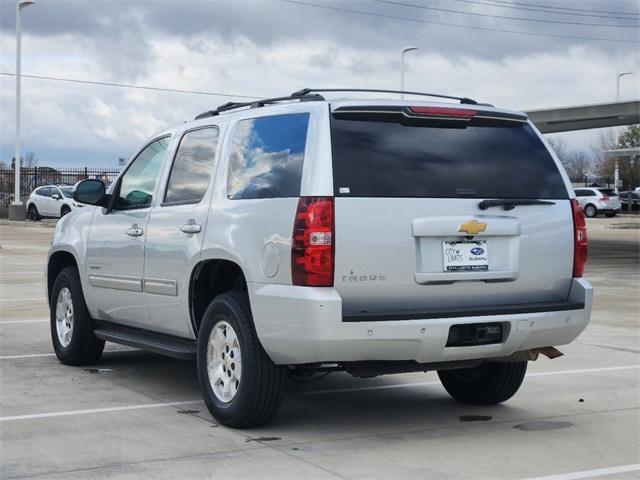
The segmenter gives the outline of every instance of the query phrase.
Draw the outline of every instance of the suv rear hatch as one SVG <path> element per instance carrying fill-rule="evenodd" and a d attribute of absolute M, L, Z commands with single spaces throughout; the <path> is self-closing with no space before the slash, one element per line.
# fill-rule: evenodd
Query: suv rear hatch
<path fill-rule="evenodd" d="M 533 305 L 547 303 L 551 308 L 567 299 L 573 275 L 573 233 L 572 210 L 566 186 L 557 165 L 537 134 L 522 115 L 472 108 L 340 105 L 332 109 L 331 128 L 335 205 L 335 269 L 334 286 L 342 297 L 344 320 L 365 320 L 370 316 L 390 314 L 396 318 L 427 318 L 441 313 L 482 311 L 484 306 L 497 312 L 526 311 Z"/>

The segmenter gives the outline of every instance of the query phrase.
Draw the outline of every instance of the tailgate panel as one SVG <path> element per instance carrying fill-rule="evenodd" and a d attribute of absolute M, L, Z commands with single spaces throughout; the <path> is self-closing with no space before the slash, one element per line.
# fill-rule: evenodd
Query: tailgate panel
<path fill-rule="evenodd" d="M 573 235 L 569 200 L 557 200 L 554 205 L 519 206 L 507 212 L 496 206 L 490 215 L 478 209 L 479 199 L 393 198 L 339 198 L 335 198 L 335 287 L 343 299 L 344 315 L 399 310 L 414 310 L 473 306 L 477 307 L 566 300 L 572 279 Z M 442 241 L 461 241 L 472 238 L 488 241 L 489 271 L 444 272 Z M 472 236 L 457 230 L 469 220 L 487 224 L 485 230 Z"/>

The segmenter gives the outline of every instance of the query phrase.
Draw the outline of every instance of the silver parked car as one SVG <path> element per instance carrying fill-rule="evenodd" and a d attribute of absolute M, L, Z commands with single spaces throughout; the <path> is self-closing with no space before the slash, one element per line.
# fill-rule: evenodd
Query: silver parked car
<path fill-rule="evenodd" d="M 607 189 L 591 187 L 575 188 L 576 198 L 584 212 L 585 216 L 592 218 L 602 213 L 607 217 L 614 217 L 620 211 L 621 205 L 620 200 L 616 191 L 612 189 Z"/>
<path fill-rule="evenodd" d="M 282 401 L 287 375 L 309 379 L 316 372 L 344 371 L 359 377 L 435 369 L 448 393 L 459 401 L 482 406 L 502 402 L 517 393 L 529 362 L 541 354 L 557 357 L 555 346 L 571 343 L 586 327 L 591 316 L 592 288 L 583 277 L 587 252 L 586 225 L 567 176 L 557 158 L 524 114 L 480 104 L 466 98 L 446 97 L 459 103 L 385 100 L 326 100 L 316 91 L 306 89 L 289 96 L 242 104 L 227 104 L 197 116 L 194 121 L 155 134 L 132 159 L 108 191 L 98 179 L 78 183 L 75 199 L 94 206 L 59 221 L 48 258 L 47 280 L 53 347 L 61 362 L 74 365 L 98 362 L 106 340 L 196 361 L 203 398 L 212 415 L 226 426 L 245 427 L 264 424 L 275 416 Z"/>

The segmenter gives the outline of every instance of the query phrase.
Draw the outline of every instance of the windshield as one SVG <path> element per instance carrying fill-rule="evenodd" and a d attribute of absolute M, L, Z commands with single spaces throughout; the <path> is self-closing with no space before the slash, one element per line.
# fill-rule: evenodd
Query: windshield
<path fill-rule="evenodd" d="M 73 198 L 73 191 L 74 191 L 72 187 L 62 187 L 60 189 L 65 197 L 69 198 Z"/>
<path fill-rule="evenodd" d="M 550 154 L 539 137 L 527 123 L 509 122 L 496 126 L 468 126 L 464 128 L 452 128 L 436 126 L 410 126 L 395 122 L 354 119 L 339 119 L 333 116 L 331 126 L 334 181 L 335 196 L 368 197 L 480 198 L 563 199 L 569 198 L 562 176 Z"/>

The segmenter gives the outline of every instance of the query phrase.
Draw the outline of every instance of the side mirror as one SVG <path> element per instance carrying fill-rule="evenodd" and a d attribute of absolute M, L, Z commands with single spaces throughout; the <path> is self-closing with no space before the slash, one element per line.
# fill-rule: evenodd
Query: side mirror
<path fill-rule="evenodd" d="M 92 205 L 106 207 L 108 203 L 108 197 L 106 194 L 106 187 L 102 181 L 95 179 L 87 179 L 78 183 L 73 194 L 73 199 L 77 202 Z"/>
<path fill-rule="evenodd" d="M 51 195 L 51 199 L 52 198 L 56 200 L 61 200 L 61 196 L 59 194 L 55 193 Z"/>

